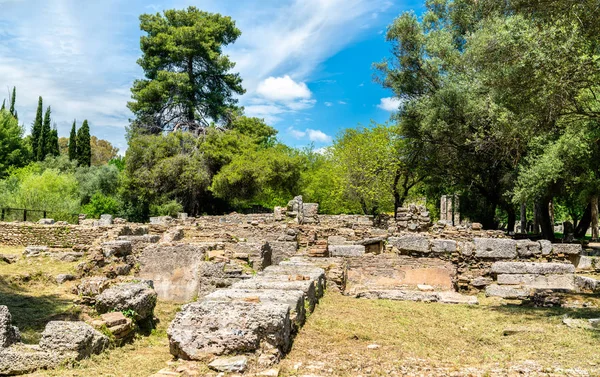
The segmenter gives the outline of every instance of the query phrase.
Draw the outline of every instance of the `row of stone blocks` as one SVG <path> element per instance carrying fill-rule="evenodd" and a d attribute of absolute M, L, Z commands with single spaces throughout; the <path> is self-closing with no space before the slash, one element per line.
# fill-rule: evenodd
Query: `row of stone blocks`
<path fill-rule="evenodd" d="M 472 242 L 462 241 L 458 241 L 447 239 L 432 239 L 422 235 L 406 235 L 398 237 L 389 237 L 387 241 L 393 247 L 402 253 L 435 254 L 459 253 L 465 256 L 473 256 L 478 258 L 501 259 L 513 259 L 521 257 L 529 257 L 559 255 L 579 255 L 583 252 L 581 244 L 566 244 L 552 243 L 546 240 L 536 241 L 493 238 L 474 238 Z"/>
<path fill-rule="evenodd" d="M 226 355 L 259 354 L 259 364 L 268 365 L 277 362 L 282 355 L 289 351 L 294 335 L 304 323 L 307 310 L 312 311 L 325 290 L 325 271 L 300 258 L 295 257 L 276 266 L 269 266 L 251 279 L 240 281 L 226 289 L 218 290 L 192 303 L 185 305 L 170 325 L 168 331 L 171 353 L 176 357 L 187 360 L 209 360 L 216 356 Z"/>

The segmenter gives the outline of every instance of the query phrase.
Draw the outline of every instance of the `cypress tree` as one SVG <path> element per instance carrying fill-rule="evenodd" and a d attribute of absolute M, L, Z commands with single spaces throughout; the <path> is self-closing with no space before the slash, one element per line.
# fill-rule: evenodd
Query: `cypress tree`
<path fill-rule="evenodd" d="M 77 159 L 80 166 L 91 166 L 91 148 L 90 131 L 88 121 L 84 120 L 82 125 L 79 129 L 77 135 Z"/>
<path fill-rule="evenodd" d="M 16 99 L 16 87 L 13 87 L 12 95 L 10 98 L 11 105 L 10 106 L 10 114 L 16 117 L 15 107 Z"/>
<path fill-rule="evenodd" d="M 48 153 L 50 148 L 51 128 L 50 121 L 51 123 L 51 109 L 49 105 L 44 116 L 44 117 L 41 135 L 38 141 L 38 160 L 43 161 Z"/>
<path fill-rule="evenodd" d="M 0 109 L 0 111 L 4 111 L 5 109 L 5 104 L 6 100 L 4 98 L 2 105 Z"/>
<path fill-rule="evenodd" d="M 49 138 L 47 144 L 47 154 L 49 154 L 53 156 L 59 156 L 60 154 L 58 139 L 58 134 L 56 126 L 56 124 L 55 123 L 50 133 Z"/>
<path fill-rule="evenodd" d="M 39 143 L 42 132 L 43 112 L 43 106 L 42 97 L 40 96 L 39 98 L 36 116 L 33 125 L 32 124 L 31 140 L 33 155 L 35 161 L 39 161 L 38 156 Z"/>
<path fill-rule="evenodd" d="M 70 134 L 69 138 L 68 151 L 69 160 L 72 161 L 77 159 L 77 142 L 76 125 L 76 121 L 74 120 Z"/>

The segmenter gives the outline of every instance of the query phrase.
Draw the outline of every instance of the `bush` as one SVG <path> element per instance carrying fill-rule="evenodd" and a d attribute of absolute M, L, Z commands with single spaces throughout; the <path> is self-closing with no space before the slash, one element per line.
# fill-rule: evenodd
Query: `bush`
<path fill-rule="evenodd" d="M 171 200 L 161 204 L 154 204 L 150 206 L 150 212 L 152 216 L 167 216 L 176 217 L 178 213 L 183 211 L 183 207 L 180 203 L 175 200 Z"/>
<path fill-rule="evenodd" d="M 116 197 L 112 196 L 106 196 L 98 192 L 91 197 L 90 202 L 82 207 L 82 212 L 88 216 L 94 218 L 99 218 L 103 214 L 107 214 L 116 215 L 120 213 L 122 207 L 120 201 Z"/>

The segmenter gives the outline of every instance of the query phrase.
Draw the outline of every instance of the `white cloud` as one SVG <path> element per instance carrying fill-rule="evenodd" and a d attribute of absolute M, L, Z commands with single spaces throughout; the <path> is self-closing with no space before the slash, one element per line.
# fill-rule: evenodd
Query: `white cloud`
<path fill-rule="evenodd" d="M 261 82 L 258 86 L 256 91 L 258 95 L 270 100 L 277 101 L 291 101 L 299 99 L 309 99 L 313 95 L 304 82 L 296 82 L 288 75 L 281 77 L 270 77 Z"/>
<path fill-rule="evenodd" d="M 393 97 L 386 97 L 381 99 L 379 105 L 378 103 L 377 107 L 383 110 L 391 112 L 398 111 L 400 106 L 402 102 L 399 98 Z"/>
<path fill-rule="evenodd" d="M 289 134 L 291 134 L 294 138 L 298 139 L 309 138 L 307 139 L 313 142 L 324 143 L 330 143 L 333 139 L 328 135 L 323 132 L 324 131 L 314 129 L 306 128 L 304 131 L 298 130 L 290 126 L 287 130 Z"/>
<path fill-rule="evenodd" d="M 337 102 L 339 103 L 338 104 L 342 105 L 346 105 L 348 103 L 346 102 L 341 100 Z"/>
<path fill-rule="evenodd" d="M 331 102 L 325 102 L 324 105 L 328 107 L 334 106 L 333 105 L 333 103 Z"/>

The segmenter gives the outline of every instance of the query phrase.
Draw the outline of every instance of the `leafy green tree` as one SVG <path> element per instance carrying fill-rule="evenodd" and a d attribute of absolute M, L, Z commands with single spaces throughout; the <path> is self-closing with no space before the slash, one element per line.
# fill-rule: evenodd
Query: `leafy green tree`
<path fill-rule="evenodd" d="M 132 90 L 133 101 L 127 105 L 137 118 L 132 125 L 134 132 L 139 131 L 156 134 L 166 130 L 188 130 L 198 132 L 208 126 L 211 121 L 227 122 L 229 115 L 235 111 L 237 100 L 233 95 L 244 93 L 239 74 L 229 72 L 236 65 L 222 52 L 222 48 L 234 42 L 241 34 L 231 18 L 201 11 L 194 7 L 190 7 L 185 10 L 168 10 L 161 14 L 143 14 L 140 18 L 140 27 L 145 34 L 141 38 L 142 57 L 138 61 L 147 78 L 135 81 Z"/>
<path fill-rule="evenodd" d="M 68 141 L 68 154 L 69 158 L 71 161 L 76 160 L 78 156 L 77 153 L 77 142 L 76 125 L 76 121 L 74 120 L 70 133 L 70 135 Z"/>
<path fill-rule="evenodd" d="M 107 164 L 111 159 L 115 158 L 118 154 L 119 149 L 115 147 L 108 141 L 103 139 L 99 139 L 95 136 L 92 136 L 90 140 L 91 146 L 92 157 L 91 158 L 91 164 L 97 166 Z"/>
<path fill-rule="evenodd" d="M 5 177 L 10 167 L 21 167 L 27 163 L 29 156 L 29 152 L 25 141 L 23 138 L 23 134 L 24 130 L 19 125 L 17 119 L 13 117 L 10 113 L 5 110 L 0 110 L 0 178 Z"/>
<path fill-rule="evenodd" d="M 82 124 L 77 133 L 77 143 L 76 141 L 77 149 L 77 160 L 80 166 L 91 166 L 91 161 L 92 155 L 91 146 L 90 129 L 87 120 L 84 120 Z"/>
<path fill-rule="evenodd" d="M 99 218 L 103 214 L 107 214 L 118 215 L 121 210 L 121 204 L 117 197 L 104 195 L 98 192 L 92 196 L 88 204 L 82 206 L 81 211 L 88 216 L 92 218 Z"/>
<path fill-rule="evenodd" d="M 32 126 L 31 137 L 31 144 L 33 152 L 33 157 L 35 161 L 40 161 L 38 152 L 40 143 L 40 140 L 42 136 L 43 120 L 43 103 L 41 95 L 38 101 L 38 105 L 36 115 L 34 122 Z"/>

